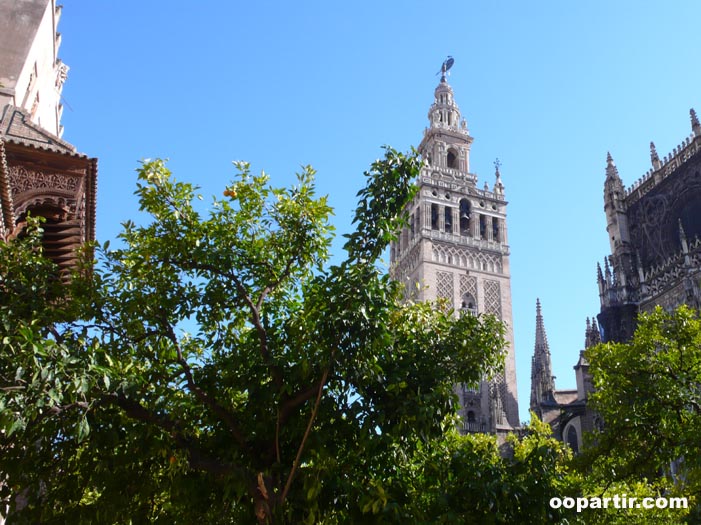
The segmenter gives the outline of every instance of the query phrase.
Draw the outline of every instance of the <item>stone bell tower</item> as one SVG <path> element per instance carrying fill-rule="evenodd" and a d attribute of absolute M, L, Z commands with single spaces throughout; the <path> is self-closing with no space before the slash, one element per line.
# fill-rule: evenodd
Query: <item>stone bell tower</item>
<path fill-rule="evenodd" d="M 456 391 L 460 399 L 463 431 L 501 433 L 509 431 L 520 425 L 517 398 L 508 243 L 506 221 L 506 202 L 498 162 L 496 162 L 495 182 L 491 188 L 485 183 L 483 189 L 477 186 L 477 175 L 470 172 L 470 150 L 473 139 L 454 99 L 453 91 L 446 79 L 447 69 L 453 64 L 451 59 L 443 65 L 441 78 L 428 114 L 429 122 L 418 150 L 425 162 L 418 179 L 419 192 L 409 207 L 410 220 L 391 247 L 391 272 L 393 277 L 406 285 L 407 292 L 414 300 L 435 300 L 443 297 L 456 312 L 474 315 L 482 313 L 494 314 L 505 323 L 508 345 L 504 369 L 490 381 L 482 381 L 477 390 L 458 385 Z"/>

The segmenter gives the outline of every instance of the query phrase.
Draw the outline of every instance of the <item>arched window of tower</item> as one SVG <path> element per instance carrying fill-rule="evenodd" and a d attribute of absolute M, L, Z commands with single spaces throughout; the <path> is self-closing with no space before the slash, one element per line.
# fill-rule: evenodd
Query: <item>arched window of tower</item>
<path fill-rule="evenodd" d="M 459 224 L 460 234 L 464 236 L 469 236 L 470 211 L 470 204 L 468 200 L 463 198 L 459 203 Z"/>
<path fill-rule="evenodd" d="M 431 204 L 431 228 L 434 230 L 438 230 L 439 228 L 438 224 L 439 220 L 439 214 L 438 205 L 434 203 L 435 204 Z"/>
<path fill-rule="evenodd" d="M 462 296 L 461 303 L 461 311 L 466 314 L 471 315 L 477 315 L 477 311 L 476 300 L 471 294 L 467 293 Z"/>
<path fill-rule="evenodd" d="M 447 233 L 452 233 L 452 208 L 448 206 L 447 205 L 444 209 L 444 231 Z"/>
<path fill-rule="evenodd" d="M 447 167 L 457 169 L 457 155 L 454 149 L 449 149 L 447 155 Z"/>

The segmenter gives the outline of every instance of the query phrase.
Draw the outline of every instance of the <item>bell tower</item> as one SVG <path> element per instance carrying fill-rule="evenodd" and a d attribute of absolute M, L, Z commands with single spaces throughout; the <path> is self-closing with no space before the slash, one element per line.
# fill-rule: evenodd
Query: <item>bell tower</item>
<path fill-rule="evenodd" d="M 490 381 L 484 380 L 476 390 L 457 384 L 456 389 L 461 406 L 463 432 L 505 433 L 520 425 L 517 399 L 508 244 L 504 187 L 501 178 L 499 161 L 495 162 L 495 179 L 492 187 L 485 183 L 483 189 L 477 186 L 478 176 L 470 171 L 470 149 L 473 141 L 446 78 L 453 61 L 450 57 L 443 65 L 441 79 L 435 90 L 433 103 L 428 112 L 429 123 L 418 149 L 424 163 L 418 179 L 419 191 L 409 207 L 409 223 L 392 244 L 390 257 L 392 277 L 405 284 L 408 298 L 415 300 L 445 299 L 458 315 L 494 314 L 505 323 L 507 345 L 504 369 Z"/>

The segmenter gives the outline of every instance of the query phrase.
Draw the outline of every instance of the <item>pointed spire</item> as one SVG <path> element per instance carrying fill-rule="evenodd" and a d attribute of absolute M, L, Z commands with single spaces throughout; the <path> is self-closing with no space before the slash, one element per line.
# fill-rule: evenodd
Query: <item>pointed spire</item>
<path fill-rule="evenodd" d="M 551 359 L 547 337 L 544 326 L 540 302 L 537 298 L 536 305 L 536 327 L 534 353 L 532 358 L 531 383 L 531 409 L 536 410 L 542 402 L 554 401 L 553 394 L 555 389 L 554 378 L 552 374 L 552 370 Z"/>
<path fill-rule="evenodd" d="M 690 110 L 690 117 L 691 121 L 692 129 L 694 136 L 698 136 L 701 135 L 701 125 L 694 109 L 692 107 Z"/>
<path fill-rule="evenodd" d="M 536 323 L 535 346 L 536 351 L 540 350 L 545 351 L 549 353 L 549 347 L 547 339 L 547 336 L 545 331 L 540 302 L 538 297 L 536 304 Z"/>
<path fill-rule="evenodd" d="M 652 165 L 655 170 L 659 169 L 661 165 L 660 161 L 654 142 L 650 141 L 650 151 L 651 161 Z"/>
<path fill-rule="evenodd" d="M 608 257 L 604 257 L 604 272 L 607 282 L 610 281 L 612 273 L 610 268 L 609 263 Z"/>
<path fill-rule="evenodd" d="M 687 254 L 688 252 L 688 247 L 687 238 L 683 227 L 681 218 L 680 217 L 678 221 L 679 231 L 679 236 L 683 254 Z"/>
<path fill-rule="evenodd" d="M 598 344 L 601 342 L 600 334 L 598 326 L 595 317 L 593 317 L 591 324 L 588 316 L 586 320 L 585 339 L 585 349 L 589 348 Z"/>
<path fill-rule="evenodd" d="M 591 341 L 590 346 L 594 346 L 601 343 L 601 335 L 597 321 L 595 316 L 592 319 L 592 325 L 590 333 Z"/>
<path fill-rule="evenodd" d="M 619 177 L 617 168 L 610 153 L 611 152 L 607 152 L 607 160 L 606 175 L 607 179 L 612 178 L 620 179 Z"/>

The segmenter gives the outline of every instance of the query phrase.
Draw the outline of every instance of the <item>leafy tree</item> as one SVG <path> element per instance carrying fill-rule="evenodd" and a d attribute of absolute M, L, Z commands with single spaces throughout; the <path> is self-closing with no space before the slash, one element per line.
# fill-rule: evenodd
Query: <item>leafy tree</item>
<path fill-rule="evenodd" d="M 552 509 L 549 504 L 551 498 L 571 491 L 567 467 L 571 454 L 567 446 L 551 437 L 551 428 L 533 415 L 531 423 L 524 430 L 526 434 L 520 439 L 511 434 L 507 443 L 498 447 L 496 435 L 472 434 L 461 436 L 452 427 L 442 439 L 437 439 L 418 447 L 406 466 L 402 467 L 406 474 L 397 477 L 393 492 L 396 502 L 395 508 L 405 513 L 403 523 L 431 524 L 466 523 L 492 524 L 505 523 L 522 523 L 526 524 L 557 523 L 568 514 L 567 509 Z M 393 507 L 387 506 L 385 512 Z"/>
<path fill-rule="evenodd" d="M 378 259 L 405 219 L 402 211 L 414 194 L 419 161 L 388 149 L 385 158 L 373 164 L 355 214 L 356 231 L 346 237 L 347 258 L 337 266 L 328 264 L 331 230 L 327 198 L 314 195 L 313 170 L 305 167 L 293 188 L 273 188 L 265 174 L 251 175 L 248 164 L 238 163 L 239 176 L 205 214 L 198 210 L 196 188 L 174 180 L 162 161 L 146 162 L 140 170 L 137 193 L 142 209 L 153 217 L 148 225 L 125 224 L 119 249 L 100 248 L 94 271 L 77 273 L 69 286 L 59 287 L 40 251 L 39 230 L 0 247 L 0 431 L 2 495 L 11 502 L 14 523 L 240 523 L 257 519 L 258 523 L 308 522 L 353 523 L 375 515 L 396 516 L 382 496 L 384 481 L 405 475 L 396 456 L 415 456 L 442 439 L 453 412 L 454 383 L 475 384 L 500 365 L 504 343 L 501 324 L 492 317 L 457 316 L 425 304 L 401 304 L 401 288 L 378 267 Z"/>
<path fill-rule="evenodd" d="M 588 349 L 587 354 L 596 392 L 591 397 L 592 406 L 604 420 L 603 430 L 593 435 L 592 445 L 580 459 L 590 483 L 606 491 L 625 483 L 642 494 L 664 494 L 690 497 L 692 504 L 701 489 L 701 333 L 701 323 L 698 312 L 686 306 L 682 306 L 670 314 L 658 307 L 653 312 L 640 315 L 633 339 L 628 343 L 607 343 Z"/>

